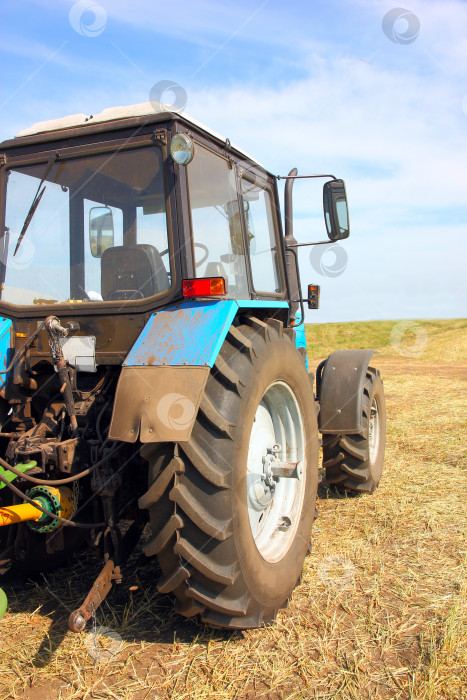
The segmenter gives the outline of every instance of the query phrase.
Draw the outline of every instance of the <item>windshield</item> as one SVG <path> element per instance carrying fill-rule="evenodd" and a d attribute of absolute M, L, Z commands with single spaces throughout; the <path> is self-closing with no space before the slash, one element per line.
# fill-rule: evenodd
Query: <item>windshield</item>
<path fill-rule="evenodd" d="M 19 305 L 37 305 L 67 302 L 131 300 L 144 298 L 167 290 L 171 283 L 162 154 L 159 148 L 151 147 L 96 156 L 89 156 L 60 161 L 7 170 L 5 224 L 0 249 L 2 283 L 1 300 Z"/>

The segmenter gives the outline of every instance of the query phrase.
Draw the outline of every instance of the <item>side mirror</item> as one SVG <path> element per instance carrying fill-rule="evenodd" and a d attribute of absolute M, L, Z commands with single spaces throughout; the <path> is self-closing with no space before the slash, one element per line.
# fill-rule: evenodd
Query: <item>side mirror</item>
<path fill-rule="evenodd" d="M 100 258 L 106 249 L 114 246 L 114 224 L 112 211 L 107 207 L 92 207 L 89 213 L 89 236 L 91 253 L 93 257 Z"/>
<path fill-rule="evenodd" d="M 332 241 L 335 241 L 347 238 L 350 232 L 349 227 L 348 211 L 345 184 L 343 180 L 332 180 L 324 184 L 323 191 L 323 203 L 324 215 L 328 238 Z"/>

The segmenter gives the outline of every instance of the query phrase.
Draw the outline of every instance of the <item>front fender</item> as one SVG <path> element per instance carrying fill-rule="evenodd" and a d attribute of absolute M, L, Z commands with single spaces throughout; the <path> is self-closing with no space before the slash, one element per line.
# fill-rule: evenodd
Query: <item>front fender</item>
<path fill-rule="evenodd" d="M 320 364 L 317 370 L 317 378 L 318 396 L 320 407 L 318 423 L 320 432 L 326 434 L 357 434 L 362 432 L 362 398 L 364 382 L 370 359 L 375 352 L 374 350 L 360 350 L 338 350 L 333 352 L 324 363 Z"/>

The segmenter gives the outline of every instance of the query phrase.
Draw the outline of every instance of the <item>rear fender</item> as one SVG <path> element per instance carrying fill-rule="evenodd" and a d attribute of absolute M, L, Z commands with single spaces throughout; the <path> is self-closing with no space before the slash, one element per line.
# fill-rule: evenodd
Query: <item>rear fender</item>
<path fill-rule="evenodd" d="M 274 314 L 288 312 L 289 304 L 285 301 L 237 300 L 187 302 L 161 310 L 152 315 L 124 362 L 117 387 L 109 435 L 111 439 L 135 443 L 139 436 L 142 443 L 159 442 L 184 442 L 189 440 L 210 370 L 214 364 L 231 325 L 239 311 L 260 309 Z"/>
<path fill-rule="evenodd" d="M 320 407 L 318 423 L 320 432 L 326 434 L 357 434 L 362 432 L 362 396 L 366 373 L 374 350 L 337 350 L 330 355 L 325 362 L 320 364 L 317 369 L 317 388 Z"/>

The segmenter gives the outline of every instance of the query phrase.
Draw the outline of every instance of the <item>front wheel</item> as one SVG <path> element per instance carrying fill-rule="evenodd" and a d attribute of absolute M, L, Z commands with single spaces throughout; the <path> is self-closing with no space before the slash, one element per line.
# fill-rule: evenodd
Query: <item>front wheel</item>
<path fill-rule="evenodd" d="M 356 493 L 363 492 L 373 493 L 377 487 L 381 478 L 384 459 L 386 439 L 386 414 L 383 384 L 379 371 L 369 366 L 363 387 L 362 406 L 362 434 L 338 435 L 323 435 L 323 465 L 326 471 L 326 481 L 340 489 Z"/>
<path fill-rule="evenodd" d="M 258 627 L 273 620 L 279 608 L 284 606 L 299 578 L 310 543 L 318 480 L 318 432 L 313 390 L 301 356 L 295 347 L 293 331 L 288 332 L 277 319 L 265 322 L 249 317 L 242 325 L 231 328 L 210 374 L 190 441 L 176 446 L 168 446 L 150 461 L 149 489 L 139 504 L 148 508 L 154 537 L 145 550 L 148 555 L 157 554 L 163 575 L 157 586 L 164 592 L 172 591 L 177 596 L 177 610 L 187 616 L 200 613 L 205 622 L 218 626 L 234 628 Z"/>

